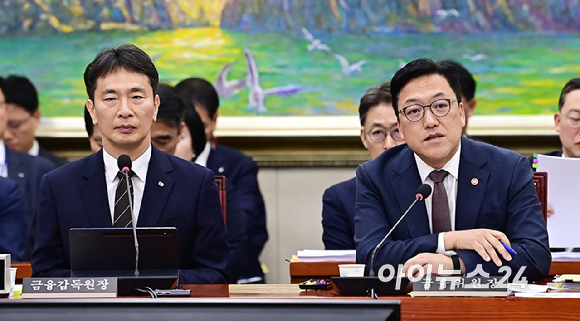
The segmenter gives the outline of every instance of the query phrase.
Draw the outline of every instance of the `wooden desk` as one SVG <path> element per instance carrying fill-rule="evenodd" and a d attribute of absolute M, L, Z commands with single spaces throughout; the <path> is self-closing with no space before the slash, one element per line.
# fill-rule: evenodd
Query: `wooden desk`
<path fill-rule="evenodd" d="M 330 279 L 331 276 L 339 276 L 338 264 L 351 264 L 355 262 L 290 262 L 290 268 L 291 283 L 296 284 L 311 279 Z M 553 276 L 561 274 L 580 274 L 580 261 L 553 261 L 549 274 L 550 281 Z"/>
<path fill-rule="evenodd" d="M 391 297 L 381 297 L 381 300 L 389 299 L 400 300 L 401 304 L 401 320 L 549 320 L 577 320 L 580 313 L 580 299 L 519 298 L 452 298 L 430 297 L 414 298 L 407 296 L 395 296 Z M 192 298 L 187 299 L 193 303 L 202 298 L 215 298 L 228 300 L 259 299 L 257 300 L 296 299 L 308 300 L 312 299 L 335 300 L 353 299 L 358 300 L 371 300 L 366 297 L 350 297 L 340 296 L 334 288 L 327 291 L 304 291 L 299 289 L 297 285 L 289 284 L 268 284 L 264 285 L 189 285 L 185 287 L 192 289 Z M 141 298 L 130 298 L 83 300 L 33 300 L 45 305 L 46 313 L 51 313 L 58 319 L 58 313 L 70 312 L 75 302 L 92 303 L 103 307 L 116 309 L 120 306 L 130 306 L 137 303 L 141 306 L 163 302 L 168 303 L 172 300 L 184 300 L 175 298 L 152 299 L 145 297 Z M 28 302 L 32 300 L 19 300 L 0 299 L 0 309 L 13 305 L 16 301 Z M 23 315 L 29 312 L 23 308 Z M 129 310 L 122 309 L 117 312 L 125 312 Z"/>

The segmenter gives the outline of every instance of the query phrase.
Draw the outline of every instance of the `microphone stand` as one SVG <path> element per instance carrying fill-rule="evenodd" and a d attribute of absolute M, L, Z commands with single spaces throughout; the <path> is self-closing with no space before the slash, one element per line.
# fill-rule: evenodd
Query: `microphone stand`
<path fill-rule="evenodd" d="M 129 182 L 130 178 L 127 170 L 124 167 L 123 172 L 125 175 L 127 187 L 127 190 L 130 195 L 129 196 L 129 200 L 132 219 L 131 218 L 132 223 L 132 227 L 136 254 L 135 255 L 135 270 L 134 274 L 137 278 L 140 274 L 138 269 L 139 255 L 139 246 L 137 238 L 136 225 L 135 217 L 134 212 L 132 196 L 132 193 Z"/>

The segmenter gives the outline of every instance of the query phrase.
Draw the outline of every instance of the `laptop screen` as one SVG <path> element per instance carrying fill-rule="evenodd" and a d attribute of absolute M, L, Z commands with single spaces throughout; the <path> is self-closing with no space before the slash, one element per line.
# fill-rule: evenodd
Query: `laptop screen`
<path fill-rule="evenodd" d="M 135 268 L 135 248 L 132 228 L 112 228 L 73 228 L 69 230 L 71 269 L 72 273 L 83 271 L 97 271 L 112 270 L 133 272 Z M 139 227 L 137 231 L 137 238 L 139 245 L 139 270 L 177 270 L 179 266 L 179 247 L 178 232 L 175 227 Z"/>

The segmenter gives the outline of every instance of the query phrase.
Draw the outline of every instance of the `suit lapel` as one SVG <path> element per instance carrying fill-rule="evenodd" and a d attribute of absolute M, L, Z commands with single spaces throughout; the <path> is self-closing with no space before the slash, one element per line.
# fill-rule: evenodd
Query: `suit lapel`
<path fill-rule="evenodd" d="M 7 172 L 9 177 L 18 182 L 24 178 L 28 174 L 26 170 L 26 166 L 24 166 L 23 162 L 23 158 L 13 151 L 7 146 L 5 145 L 6 160 Z"/>
<path fill-rule="evenodd" d="M 396 217 L 398 219 L 407 209 L 413 201 L 417 188 L 421 185 L 422 181 L 419 175 L 413 152 L 410 148 L 406 147 L 400 155 L 398 159 L 394 161 L 393 171 L 395 175 L 391 182 L 391 186 L 396 196 L 400 212 Z M 429 222 L 424 201 L 415 205 L 413 209 L 407 214 L 407 216 L 400 224 L 406 226 L 409 233 L 412 238 L 428 234 L 430 234 Z"/>
<path fill-rule="evenodd" d="M 217 150 L 219 146 L 216 146 L 216 149 L 211 149 L 207 160 L 206 167 L 216 173 L 218 172 L 218 168 L 223 164 L 222 160 Z M 222 175 L 224 174 L 220 174 L 218 175 Z"/>
<path fill-rule="evenodd" d="M 85 206 L 85 210 L 89 219 L 94 227 L 112 227 L 112 220 L 108 200 L 107 189 L 102 151 L 102 149 L 94 155 L 87 157 L 86 170 L 83 174 L 84 182 L 81 183 L 80 188 L 80 192 Z"/>
<path fill-rule="evenodd" d="M 455 221 L 455 230 L 473 229 L 475 227 L 482 204 L 490 173 L 481 167 L 487 162 L 485 154 L 479 152 L 477 148 L 472 141 L 462 138 L 461 154 L 460 158 L 458 186 Z"/>
<path fill-rule="evenodd" d="M 164 154 L 152 145 L 151 159 L 149 164 L 144 193 L 137 224 L 139 226 L 156 226 L 161 217 L 162 212 L 174 183 L 173 179 L 167 175 L 173 169 L 168 159 L 168 156 Z"/>

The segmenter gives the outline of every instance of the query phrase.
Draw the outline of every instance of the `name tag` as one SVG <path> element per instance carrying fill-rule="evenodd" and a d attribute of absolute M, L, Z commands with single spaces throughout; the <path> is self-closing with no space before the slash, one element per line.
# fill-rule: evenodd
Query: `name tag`
<path fill-rule="evenodd" d="M 117 277 L 96 277 L 92 278 L 80 277 L 51 277 L 47 278 L 23 278 L 22 298 L 80 298 L 89 297 L 93 298 L 108 297 L 117 297 Z"/>

